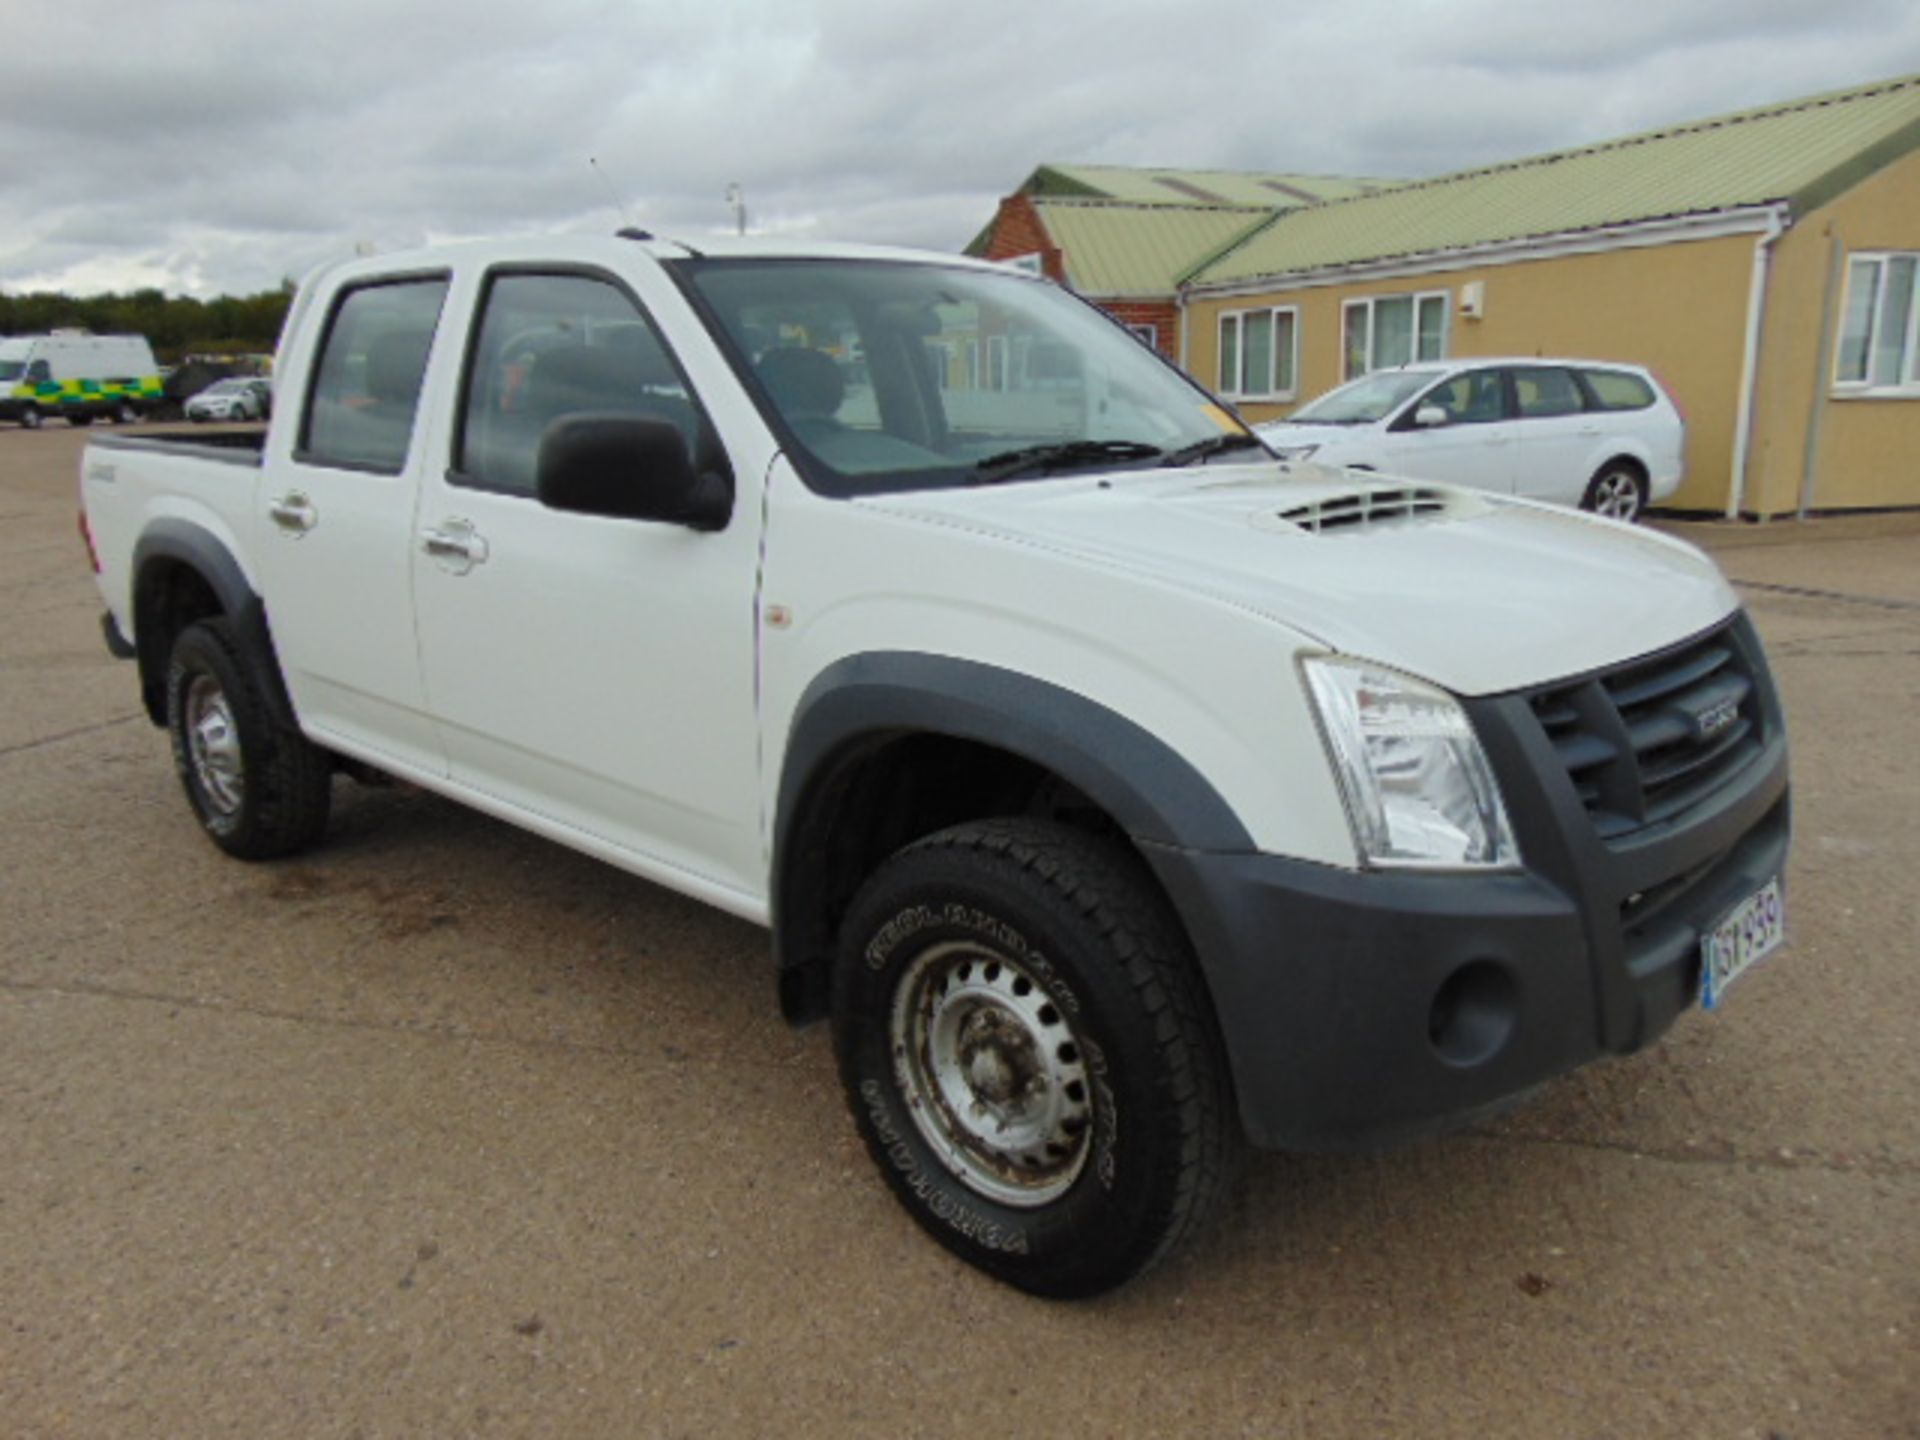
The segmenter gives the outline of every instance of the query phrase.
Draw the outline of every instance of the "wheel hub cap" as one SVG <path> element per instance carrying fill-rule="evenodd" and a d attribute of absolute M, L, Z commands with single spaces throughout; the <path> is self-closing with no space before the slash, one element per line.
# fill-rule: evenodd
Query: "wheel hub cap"
<path fill-rule="evenodd" d="M 199 787 L 209 806 L 222 816 L 236 813 L 244 797 L 241 748 L 231 708 L 223 690 L 211 676 L 200 675 L 191 684 L 186 701 L 186 725 L 190 758 Z"/>
<path fill-rule="evenodd" d="M 1001 1203 L 1021 1207 L 1041 1206 L 1068 1190 L 1084 1167 L 1091 1142 L 1091 1086 L 1081 1043 L 1061 1011 L 1021 964 L 970 943 L 933 946 L 910 964 L 896 991 L 890 1030 L 897 1081 L 918 1129 L 955 1176 L 975 1191 Z"/>

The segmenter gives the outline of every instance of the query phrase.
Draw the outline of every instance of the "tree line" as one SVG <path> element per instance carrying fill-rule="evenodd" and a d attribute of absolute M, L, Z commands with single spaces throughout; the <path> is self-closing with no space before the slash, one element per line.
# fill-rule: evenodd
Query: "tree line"
<path fill-rule="evenodd" d="M 154 288 L 74 297 L 49 291 L 14 295 L 0 290 L 0 335 L 42 334 L 57 328 L 83 328 L 97 334 L 144 334 L 162 363 L 176 363 L 186 354 L 272 351 L 295 289 L 289 280 L 278 289 L 245 296 L 221 296 L 207 301 L 187 296 L 169 296 Z"/>

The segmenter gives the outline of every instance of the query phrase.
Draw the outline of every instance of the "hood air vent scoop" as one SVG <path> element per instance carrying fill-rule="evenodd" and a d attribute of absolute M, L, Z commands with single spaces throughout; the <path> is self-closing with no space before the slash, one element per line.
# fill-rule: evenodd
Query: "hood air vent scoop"
<path fill-rule="evenodd" d="M 1276 518 L 1292 526 L 1315 533 L 1354 532 L 1376 527 L 1447 516 L 1451 508 L 1447 492 L 1421 487 L 1402 487 L 1374 489 L 1332 496 L 1281 510 Z"/>

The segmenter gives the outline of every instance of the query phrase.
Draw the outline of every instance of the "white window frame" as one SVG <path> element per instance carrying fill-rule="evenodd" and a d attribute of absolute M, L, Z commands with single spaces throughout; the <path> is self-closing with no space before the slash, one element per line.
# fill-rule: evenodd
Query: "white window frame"
<path fill-rule="evenodd" d="M 1257 307 L 1225 311 L 1219 313 L 1216 331 L 1216 363 L 1223 354 L 1230 321 L 1234 334 L 1235 376 L 1219 375 L 1219 393 L 1227 398 L 1264 401 L 1289 401 L 1297 395 L 1299 374 L 1300 323 L 1298 306 Z M 1286 356 L 1286 370 L 1291 383 L 1283 389 L 1278 384 L 1282 348 L 1276 343 L 1271 347 L 1269 368 L 1264 388 L 1240 388 L 1245 376 L 1245 321 L 1248 316 L 1270 315 L 1273 328 L 1277 335 L 1281 315 L 1289 317 L 1289 343 Z"/>
<path fill-rule="evenodd" d="M 1412 351 L 1406 363 L 1428 363 L 1449 358 L 1451 322 L 1453 317 L 1452 293 L 1446 289 L 1385 293 L 1343 301 L 1337 342 L 1339 369 L 1343 381 L 1355 379 L 1384 367 L 1378 363 L 1377 350 L 1378 328 L 1374 318 L 1374 309 L 1379 303 L 1407 299 L 1412 301 Z M 1429 301 L 1437 301 L 1441 307 L 1438 354 L 1427 356 L 1419 354 L 1421 308 Z M 1366 310 L 1366 350 L 1360 371 L 1350 371 L 1347 344 L 1350 313 L 1357 309 Z"/>
<path fill-rule="evenodd" d="M 1886 250 L 1848 253 L 1845 290 L 1837 317 L 1831 383 L 1833 393 L 1839 397 L 1875 397 L 1920 398 L 1920 251 Z M 1914 259 L 1917 278 L 1910 295 L 1895 380 L 1889 384 L 1872 381 L 1873 360 L 1880 336 L 1885 282 L 1890 260 Z M 1866 373 L 1858 378 L 1843 377 L 1841 369 L 1846 350 L 1847 328 L 1857 269 L 1862 263 L 1873 266 L 1873 292 L 1863 344 Z"/>
<path fill-rule="evenodd" d="M 1147 323 L 1127 323 L 1125 327 L 1134 337 L 1150 349 L 1158 350 L 1158 325 Z"/>
<path fill-rule="evenodd" d="M 1045 277 L 1044 252 L 1035 251 L 1004 257 L 998 263 L 1027 274 Z"/>

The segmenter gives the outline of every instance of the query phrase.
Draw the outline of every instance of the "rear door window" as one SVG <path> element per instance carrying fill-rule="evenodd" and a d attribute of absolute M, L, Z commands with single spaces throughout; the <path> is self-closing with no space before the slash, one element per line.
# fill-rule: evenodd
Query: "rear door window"
<path fill-rule="evenodd" d="M 1512 371 L 1518 413 L 1523 419 L 1548 418 L 1578 413 L 1584 409 L 1584 399 L 1571 373 L 1564 369 L 1548 367 L 1528 367 Z"/>
<path fill-rule="evenodd" d="M 412 437 L 425 370 L 449 282 L 445 276 L 372 283 L 347 290 L 339 297 L 322 343 L 296 457 L 305 463 L 396 474 L 404 467 Z"/>

